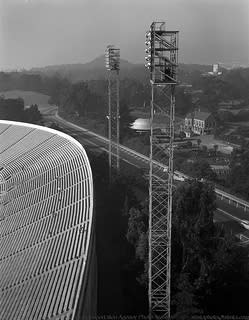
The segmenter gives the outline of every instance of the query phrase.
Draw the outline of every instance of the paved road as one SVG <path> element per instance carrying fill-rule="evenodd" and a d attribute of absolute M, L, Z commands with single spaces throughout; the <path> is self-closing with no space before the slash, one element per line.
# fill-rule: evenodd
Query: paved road
<path fill-rule="evenodd" d="M 249 239 L 249 230 L 246 230 L 240 223 L 240 219 L 249 220 L 249 212 L 241 208 L 236 208 L 233 204 L 229 204 L 226 200 L 217 199 L 217 210 L 214 217 L 214 221 L 218 223 L 222 223 L 226 228 L 235 234 L 239 235 L 242 234 Z M 78 140 L 85 146 L 93 149 L 97 152 L 108 151 L 108 142 L 95 136 L 87 130 L 79 127 L 56 116 L 51 117 L 55 122 L 59 123 L 60 127 L 64 128 L 73 136 Z M 148 162 L 143 159 L 137 157 L 121 150 L 120 153 L 120 158 L 127 163 L 138 168 L 144 169 L 148 169 Z"/>

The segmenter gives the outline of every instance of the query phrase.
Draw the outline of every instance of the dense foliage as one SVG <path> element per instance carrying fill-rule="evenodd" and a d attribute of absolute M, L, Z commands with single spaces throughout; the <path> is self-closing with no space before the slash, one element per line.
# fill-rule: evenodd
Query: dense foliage
<path fill-rule="evenodd" d="M 83 81 L 72 84 L 67 79 L 56 76 L 50 77 L 44 77 L 39 74 L 21 73 L 16 72 L 8 73 L 0 72 L 0 91 L 5 91 L 18 89 L 28 91 L 34 91 L 46 94 L 51 97 L 50 102 L 62 107 L 67 112 L 77 112 L 81 115 L 87 116 L 102 117 L 107 114 L 107 81 L 102 79 L 97 80 Z M 120 85 L 120 98 L 127 107 L 129 109 L 135 108 L 136 109 L 143 108 L 150 105 L 150 85 L 131 78 L 126 78 L 121 80 Z M 183 115 L 191 109 L 191 102 L 190 95 L 184 93 L 183 89 L 177 89 L 176 94 L 176 99 L 177 105 L 176 112 Z"/>
<path fill-rule="evenodd" d="M 213 223 L 215 208 L 215 195 L 212 185 L 193 181 L 182 185 L 174 192 L 172 230 L 172 319 L 190 319 L 200 315 L 244 315 L 249 313 L 247 302 L 249 295 L 249 276 L 248 249 L 238 245 L 238 241 L 220 225 Z M 89 154 L 94 176 L 96 204 L 97 241 L 97 249 L 99 268 L 99 314 L 110 314 L 135 315 L 148 313 L 147 285 L 148 259 L 148 203 L 146 199 L 147 189 L 145 182 L 139 179 L 139 172 L 136 171 L 117 177 L 108 189 L 108 164 L 104 155 L 96 156 Z M 138 196 L 142 192 L 144 197 Z"/>
<path fill-rule="evenodd" d="M 20 72 L 14 72 L 8 73 L 0 72 L 0 91 L 17 90 L 17 89 L 27 91 L 33 91 L 42 93 L 53 97 L 61 90 L 69 85 L 69 82 L 65 79 L 60 78 L 55 76 L 53 77 L 43 77 L 38 74 L 32 74 Z"/>
<path fill-rule="evenodd" d="M 129 209 L 137 204 L 136 193 L 135 189 L 144 186 L 135 177 L 135 173 L 139 176 L 138 170 L 131 172 L 129 168 L 125 174 L 115 178 L 110 186 L 108 182 L 108 164 L 107 157 L 103 154 L 96 156 L 87 150 L 90 161 L 93 170 L 95 203 L 97 247 L 98 267 L 98 315 L 110 315 L 114 316 L 127 315 L 136 315 L 147 314 L 147 293 L 144 287 L 139 284 L 136 279 L 143 270 L 143 262 L 137 263 L 133 261 L 134 249 L 132 245 L 126 241 L 126 235 L 128 221 L 127 216 Z"/>
<path fill-rule="evenodd" d="M 248 314 L 249 310 L 246 302 L 249 296 L 249 275 L 248 250 L 239 246 L 235 238 L 230 234 L 226 233 L 221 226 L 214 225 L 213 218 L 215 207 L 215 195 L 211 185 L 194 181 L 189 184 L 182 185 L 175 193 L 174 198 L 172 240 L 172 311 L 174 319 L 191 319 L 192 316 L 200 314 L 219 315 L 219 314 L 240 315 Z M 127 238 L 135 247 L 135 258 L 144 262 L 144 271 L 139 278 L 140 283 L 147 284 L 147 268 L 148 246 L 147 227 L 148 213 L 144 207 L 130 209 Z"/>
<path fill-rule="evenodd" d="M 230 165 L 230 170 L 231 168 L 230 174 L 227 179 L 226 184 L 232 191 L 238 194 L 243 196 L 244 198 L 249 199 L 249 174 L 248 176 L 249 168 L 249 151 L 246 149 L 244 149 L 240 151 L 234 151 L 232 154 Z"/>
<path fill-rule="evenodd" d="M 41 115 L 38 109 L 38 105 L 32 105 L 28 108 L 24 109 L 24 103 L 23 99 L 20 98 L 16 99 L 5 99 L 4 97 L 0 97 L 0 118 L 4 120 L 8 120 L 25 122 L 34 123 L 39 123 L 41 120 Z"/>
<path fill-rule="evenodd" d="M 195 159 L 197 160 L 189 161 L 184 161 L 181 166 L 181 170 L 185 173 L 189 175 L 194 178 L 199 179 L 206 179 L 211 181 L 215 181 L 217 177 L 215 173 L 211 168 L 209 164 L 206 160 L 202 159 Z"/>
<path fill-rule="evenodd" d="M 91 107 L 95 102 L 99 103 L 98 114 L 103 108 L 103 103 L 106 99 L 107 87 L 107 81 L 100 77 L 96 74 L 95 80 L 77 82 L 75 88 L 68 79 L 63 78 L 55 73 L 48 77 L 38 73 L 18 72 L 6 73 L 0 72 L 0 91 L 4 91 L 17 89 L 29 91 L 36 91 L 52 96 L 51 100 L 59 105 L 69 96 L 69 105 L 76 103 L 76 110 L 78 104 L 77 99 L 72 98 L 72 92 L 80 90 L 82 94 L 86 88 L 81 89 L 79 84 L 86 83 L 93 96 L 88 97 L 93 103 L 88 109 L 94 112 Z M 203 77 L 203 74 L 207 72 L 210 68 L 209 66 L 187 65 L 180 65 L 179 72 L 179 77 L 180 83 L 193 84 L 193 89 L 203 90 L 198 105 L 209 110 L 214 112 L 218 110 L 218 103 L 222 101 L 237 99 L 242 99 L 245 103 L 249 102 L 248 86 L 249 86 L 249 68 L 229 70 L 222 69 L 223 74 L 218 77 Z M 150 86 L 146 77 L 146 82 L 140 80 L 131 74 L 139 71 L 134 64 L 129 78 L 121 78 L 120 89 L 121 99 L 124 99 L 129 108 L 142 108 L 144 105 L 148 106 L 150 99 Z M 193 108 L 191 101 L 191 96 L 179 87 L 176 92 L 176 112 L 180 115 L 184 115 Z M 64 92 L 66 97 L 62 96 Z M 66 77 L 66 73 L 62 76 Z"/>
<path fill-rule="evenodd" d="M 25 122 L 32 123 L 37 123 L 37 124 L 41 121 L 42 117 L 37 105 L 38 104 L 34 104 L 24 110 L 24 116 Z"/>

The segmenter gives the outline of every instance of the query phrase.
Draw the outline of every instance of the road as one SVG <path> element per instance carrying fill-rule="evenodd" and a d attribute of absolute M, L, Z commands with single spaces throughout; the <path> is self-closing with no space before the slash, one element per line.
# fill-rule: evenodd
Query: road
<path fill-rule="evenodd" d="M 249 230 L 246 230 L 241 224 L 241 219 L 249 220 L 249 210 L 246 211 L 242 208 L 238 208 L 232 203 L 228 203 L 228 200 L 222 199 L 217 198 L 217 209 L 214 216 L 214 221 L 217 223 L 221 223 L 229 230 L 233 233 L 240 237 L 242 236 L 244 240 L 249 239 Z M 92 148 L 95 152 L 99 152 L 108 151 L 108 141 L 94 134 L 86 129 L 82 128 L 71 123 L 61 118 L 57 115 L 50 115 L 50 117 L 53 121 L 57 123 L 80 142 L 84 146 Z M 120 156 L 121 160 L 135 167 L 148 170 L 148 161 L 144 159 L 126 151 L 121 149 L 120 152 Z"/>

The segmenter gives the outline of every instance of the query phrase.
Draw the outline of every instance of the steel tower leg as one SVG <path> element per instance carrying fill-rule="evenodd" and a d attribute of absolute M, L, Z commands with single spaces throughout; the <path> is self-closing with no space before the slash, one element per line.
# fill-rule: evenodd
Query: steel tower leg
<path fill-rule="evenodd" d="M 149 308 L 149 319 L 152 320 L 152 207 L 153 209 L 152 200 L 152 194 L 153 190 L 152 186 L 153 164 L 153 142 L 152 144 L 153 136 L 153 127 L 154 105 L 154 88 L 152 83 L 151 86 L 151 106 L 150 127 L 150 158 L 149 179 L 149 237 L 148 241 L 149 249 L 149 253 L 148 274 L 149 282 L 148 286 Z"/>
<path fill-rule="evenodd" d="M 111 79 L 110 74 L 109 72 L 108 79 L 108 138 L 109 142 L 108 149 L 109 152 L 108 153 L 109 171 L 109 182 L 111 182 L 112 172 L 112 140 L 111 123 L 112 116 L 111 99 Z"/>
<path fill-rule="evenodd" d="M 116 149 L 116 159 L 117 165 L 116 163 L 117 169 L 117 171 L 119 171 L 120 165 L 120 116 L 119 93 L 119 86 L 120 88 L 119 79 L 119 72 L 117 69 L 116 82 L 116 95 L 117 93 L 116 100 L 116 126 L 117 130 L 116 135 L 116 144 L 117 142 Z"/>
<path fill-rule="evenodd" d="M 154 94 L 155 86 L 152 84 L 151 119 L 151 132 L 149 190 L 149 305 L 150 319 L 169 319 L 170 315 L 170 290 L 171 268 L 171 230 L 172 208 L 172 193 L 174 169 L 173 166 L 173 152 L 174 130 L 174 114 L 175 104 L 174 89 L 170 87 L 171 91 L 170 101 L 171 100 L 168 120 L 166 138 L 164 134 L 160 136 L 156 135 L 153 129 L 154 111 L 155 113 L 154 102 Z M 155 160 L 165 164 L 165 168 L 164 172 L 153 164 L 154 159 Z M 170 140 L 166 142 L 162 139 Z"/>
<path fill-rule="evenodd" d="M 177 83 L 176 76 L 178 41 L 178 31 L 164 31 L 164 22 L 153 22 L 150 31 L 147 35 L 146 45 L 148 45 L 147 51 L 150 55 L 145 59 L 150 62 L 147 64 L 151 73 L 151 114 L 150 161 L 149 186 L 149 263 L 148 273 L 149 283 L 148 289 L 149 303 L 149 320 L 160 319 L 166 320 L 170 318 L 171 290 L 171 231 L 172 209 L 172 194 L 174 170 L 173 165 L 173 152 L 174 132 L 175 110 L 175 86 Z M 164 124 L 160 130 L 156 129 L 155 122 L 156 117 L 160 118 L 160 122 Z M 164 170 L 157 166 L 155 161 L 165 164 Z"/>
<path fill-rule="evenodd" d="M 119 95 L 119 74 L 120 54 L 120 50 L 111 45 L 107 47 L 106 54 L 106 65 L 108 72 L 108 125 L 109 153 L 108 157 L 109 163 L 109 181 L 112 181 L 113 172 L 117 172 L 119 169 L 120 158 L 119 154 L 120 146 L 119 148 L 120 138 L 120 124 Z"/>

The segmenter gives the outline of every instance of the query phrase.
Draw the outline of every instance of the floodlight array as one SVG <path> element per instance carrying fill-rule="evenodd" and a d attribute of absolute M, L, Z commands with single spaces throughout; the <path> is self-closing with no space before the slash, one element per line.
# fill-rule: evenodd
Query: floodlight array
<path fill-rule="evenodd" d="M 151 31 L 147 31 L 149 32 L 146 32 L 146 39 L 145 43 L 146 47 L 145 52 L 145 66 L 147 69 L 151 69 L 152 65 L 152 50 L 153 46 L 152 35 Z"/>
<path fill-rule="evenodd" d="M 145 67 L 150 70 L 151 80 L 152 84 L 173 84 L 173 85 L 177 83 L 177 78 L 176 71 L 178 63 L 177 59 L 178 43 L 178 31 L 165 31 L 165 22 L 156 22 L 151 24 L 150 30 L 146 32 L 146 38 L 145 43 L 146 47 L 145 52 Z"/>
<path fill-rule="evenodd" d="M 108 45 L 105 54 L 105 63 L 107 70 L 120 70 L 120 49 L 116 48 L 112 45 Z"/>

